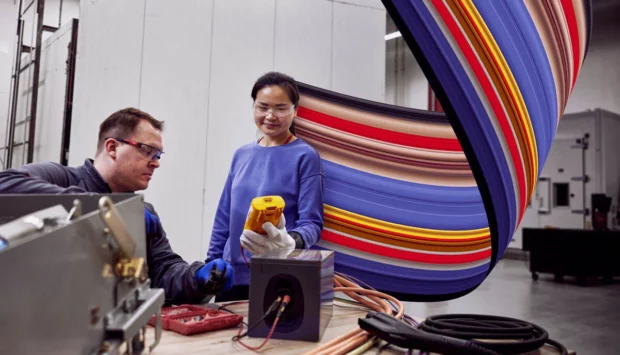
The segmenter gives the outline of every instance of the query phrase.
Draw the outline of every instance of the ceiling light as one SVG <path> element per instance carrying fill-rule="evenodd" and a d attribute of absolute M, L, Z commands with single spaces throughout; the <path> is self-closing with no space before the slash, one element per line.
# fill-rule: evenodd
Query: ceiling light
<path fill-rule="evenodd" d="M 397 38 L 402 36 L 400 32 L 399 31 L 395 31 L 397 32 L 390 33 L 386 35 L 385 36 L 385 40 L 387 41 L 392 39 Z"/>

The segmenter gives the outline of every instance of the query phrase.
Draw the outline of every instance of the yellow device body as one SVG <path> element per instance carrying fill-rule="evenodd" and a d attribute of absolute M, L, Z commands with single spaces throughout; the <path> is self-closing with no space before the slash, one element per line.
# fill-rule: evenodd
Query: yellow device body
<path fill-rule="evenodd" d="M 285 206 L 285 203 L 282 197 L 278 196 L 261 196 L 253 199 L 249 210 L 244 229 L 251 230 L 260 234 L 266 234 L 262 227 L 263 223 L 270 222 L 275 226 L 277 226 L 279 222 Z"/>

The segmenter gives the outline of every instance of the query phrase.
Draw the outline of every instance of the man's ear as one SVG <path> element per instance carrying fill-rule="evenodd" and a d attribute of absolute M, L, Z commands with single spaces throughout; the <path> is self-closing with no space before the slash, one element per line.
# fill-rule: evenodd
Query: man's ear
<path fill-rule="evenodd" d="M 111 158 L 116 159 L 117 155 L 117 150 L 119 146 L 117 141 L 113 139 L 110 138 L 105 141 L 104 146 L 105 153 L 109 155 Z"/>

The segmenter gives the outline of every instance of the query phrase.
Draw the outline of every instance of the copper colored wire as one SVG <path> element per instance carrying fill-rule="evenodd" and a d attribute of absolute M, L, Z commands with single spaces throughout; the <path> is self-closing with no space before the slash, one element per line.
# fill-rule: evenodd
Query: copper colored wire
<path fill-rule="evenodd" d="M 395 317 L 401 319 L 404 313 L 404 305 L 397 299 L 384 293 L 377 291 L 363 288 L 351 281 L 337 275 L 334 276 L 334 292 L 341 292 L 352 298 L 363 305 L 376 311 L 393 315 L 393 310 L 388 300 L 393 302 L 397 309 Z M 322 355 L 345 354 L 367 342 L 371 336 L 369 334 L 358 327 L 314 349 L 305 353 L 304 355 Z"/>
<path fill-rule="evenodd" d="M 370 299 L 384 307 L 384 308 L 388 314 L 391 313 L 391 308 L 389 303 L 379 297 L 375 296 L 369 296 Z M 339 281 L 337 282 L 346 285 L 344 286 L 350 287 L 361 288 L 360 286 L 356 284 L 351 281 L 346 279 L 339 276 L 335 276 L 335 281 Z M 354 296 L 348 293 L 346 293 L 346 294 L 359 301 L 360 297 L 355 294 L 353 294 Z"/>
<path fill-rule="evenodd" d="M 308 355 L 312 354 L 314 355 L 325 354 L 329 354 L 326 351 L 335 345 L 337 345 L 343 341 L 358 334 L 364 331 L 358 327 L 358 328 L 352 330 L 344 334 L 339 337 L 335 338 L 328 342 L 320 346 L 305 353 L 304 355 Z"/>
<path fill-rule="evenodd" d="M 368 339 L 370 335 L 366 332 L 362 332 L 361 334 L 355 337 L 350 338 L 339 347 L 334 349 L 330 351 L 331 354 L 336 355 L 343 355 L 365 343 Z"/>
<path fill-rule="evenodd" d="M 370 308 L 376 311 L 381 312 L 383 311 L 382 307 L 384 306 L 376 299 L 370 299 L 375 302 L 373 302 L 369 301 L 355 293 L 343 291 L 343 293 L 344 293 L 365 306 Z M 335 283 L 336 288 L 349 288 L 341 285 L 343 284 L 340 281 L 335 279 L 334 283 Z"/>

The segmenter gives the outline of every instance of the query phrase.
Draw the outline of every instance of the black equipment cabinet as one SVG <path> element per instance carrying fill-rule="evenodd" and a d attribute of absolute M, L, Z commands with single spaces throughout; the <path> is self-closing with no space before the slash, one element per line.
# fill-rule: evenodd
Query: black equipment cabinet
<path fill-rule="evenodd" d="M 582 279 L 601 276 L 607 279 L 620 275 L 620 231 L 603 231 L 568 229 L 557 229 L 523 228 L 523 251 L 529 251 L 530 269 L 534 280 L 538 279 L 538 273 L 550 273 L 555 275 L 557 281 L 565 276 L 575 276 Z"/>

